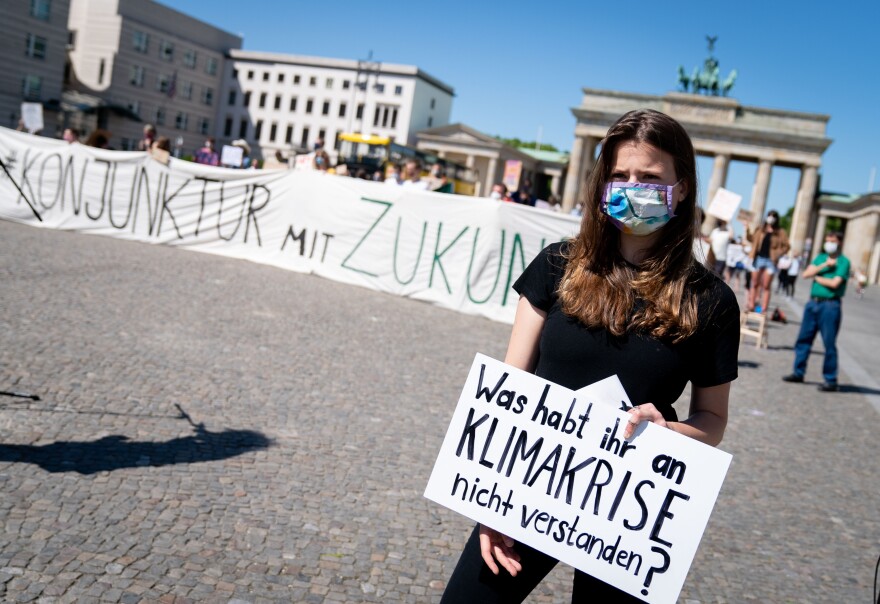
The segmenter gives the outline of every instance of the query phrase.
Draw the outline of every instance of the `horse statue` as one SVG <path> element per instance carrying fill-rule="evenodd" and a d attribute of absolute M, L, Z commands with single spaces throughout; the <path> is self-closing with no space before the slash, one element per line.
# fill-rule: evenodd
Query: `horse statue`
<path fill-rule="evenodd" d="M 688 92 L 688 89 L 691 82 L 691 78 L 687 75 L 683 66 L 679 64 L 678 71 L 678 82 L 681 87 L 683 92 Z"/>
<path fill-rule="evenodd" d="M 721 84 L 721 92 L 723 96 L 727 96 L 730 90 L 733 86 L 736 80 L 738 74 L 736 69 L 733 69 L 729 74 L 725 80 Z"/>

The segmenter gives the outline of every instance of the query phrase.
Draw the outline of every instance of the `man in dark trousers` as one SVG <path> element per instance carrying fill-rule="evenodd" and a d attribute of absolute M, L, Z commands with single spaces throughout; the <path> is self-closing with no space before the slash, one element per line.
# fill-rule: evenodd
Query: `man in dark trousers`
<path fill-rule="evenodd" d="M 793 373 L 782 378 L 786 382 L 803 382 L 811 347 L 817 332 L 821 332 L 825 353 L 823 367 L 824 383 L 818 387 L 822 391 L 833 392 L 838 390 L 838 359 L 836 341 L 842 316 L 841 302 L 850 272 L 850 261 L 841 254 L 842 234 L 834 232 L 826 235 L 823 250 L 803 272 L 803 278 L 814 278 L 809 301 L 805 307 L 799 335 L 795 347 L 795 357 Z"/>

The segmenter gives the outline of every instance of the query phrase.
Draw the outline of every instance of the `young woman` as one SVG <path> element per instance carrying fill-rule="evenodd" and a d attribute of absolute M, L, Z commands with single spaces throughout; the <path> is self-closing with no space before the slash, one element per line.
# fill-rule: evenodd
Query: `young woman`
<path fill-rule="evenodd" d="M 780 227 L 779 216 L 775 210 L 771 210 L 759 230 L 749 234 L 752 246 L 751 256 L 755 268 L 748 295 L 747 308 L 750 312 L 755 310 L 757 305 L 760 305 L 762 313 L 767 313 L 771 295 L 771 285 L 774 275 L 777 271 L 777 264 L 781 256 L 790 250 L 790 246 L 786 231 Z"/>
<path fill-rule="evenodd" d="M 626 113 L 609 129 L 588 182 L 580 231 L 574 240 L 548 246 L 535 259 L 513 286 L 520 296 L 505 362 L 575 390 L 616 373 L 634 404 L 625 434 L 628 439 L 640 421 L 653 422 L 714 446 L 721 441 L 726 425 L 730 382 L 736 378 L 739 337 L 739 309 L 733 292 L 715 275 L 694 260 L 693 241 L 696 231 L 696 164 L 692 143 L 680 123 L 657 111 L 643 110 Z M 555 565 L 556 560 L 483 525 L 475 527 L 445 591 L 442 603 L 520 603 Z M 572 602 L 636 602 L 641 601 L 580 571 L 575 571 Z M 673 406 L 688 382 L 692 385 L 688 418 L 679 422 Z"/>

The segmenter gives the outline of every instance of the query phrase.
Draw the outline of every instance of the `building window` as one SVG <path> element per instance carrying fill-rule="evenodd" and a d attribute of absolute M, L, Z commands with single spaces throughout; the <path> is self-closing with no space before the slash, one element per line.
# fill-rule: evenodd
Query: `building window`
<path fill-rule="evenodd" d="M 181 87 L 181 98 L 188 100 L 192 99 L 192 90 L 193 86 L 192 82 L 186 81 L 187 82 L 182 82 Z"/>
<path fill-rule="evenodd" d="M 290 100 L 290 111 L 292 112 L 296 111 L 297 101 L 297 97 L 292 97 Z"/>
<path fill-rule="evenodd" d="M 324 129 L 320 129 L 318 135 L 318 140 L 324 142 L 326 133 L 326 130 Z"/>
<path fill-rule="evenodd" d="M 328 89 L 332 89 L 333 85 L 333 78 L 327 78 L 326 81 L 326 88 Z"/>
<path fill-rule="evenodd" d="M 39 100 L 41 95 L 42 79 L 40 76 L 30 75 L 26 75 L 22 81 L 22 95 L 25 100 Z"/>
<path fill-rule="evenodd" d="M 375 91 L 378 93 L 384 93 L 385 85 L 381 83 L 376 83 L 374 86 Z"/>
<path fill-rule="evenodd" d="M 381 114 L 381 107 L 378 105 L 375 109 L 374 115 L 373 126 L 376 127 L 379 125 L 380 118 Z"/>
<path fill-rule="evenodd" d="M 230 137 L 232 132 L 233 124 L 233 119 L 227 115 L 224 122 L 224 137 Z"/>
<path fill-rule="evenodd" d="M 249 107 L 251 98 L 251 93 L 250 91 L 246 91 L 243 96 L 243 106 L 245 107 Z"/>
<path fill-rule="evenodd" d="M 206 60 L 206 65 L 205 70 L 208 75 L 216 75 L 218 68 L 218 60 L 214 57 L 208 57 Z"/>
<path fill-rule="evenodd" d="M 240 121 L 238 138 L 245 139 L 247 138 L 248 125 L 248 121 L 246 118 L 242 118 Z"/>
<path fill-rule="evenodd" d="M 249 80 L 253 80 L 255 74 L 253 70 L 249 70 L 247 73 L 247 79 Z"/>
<path fill-rule="evenodd" d="M 213 105 L 213 101 L 214 93 L 213 88 L 205 87 L 203 90 L 202 99 L 202 103 L 209 106 Z"/>
<path fill-rule="evenodd" d="M 306 103 L 306 107 L 305 110 L 306 114 L 311 114 L 313 109 L 313 99 L 308 99 Z"/>
<path fill-rule="evenodd" d="M 398 108 L 395 107 L 392 112 L 391 122 L 390 126 L 392 129 L 396 128 L 398 113 Z"/>
<path fill-rule="evenodd" d="M 357 105 L 356 114 L 356 119 L 362 119 L 363 117 L 364 109 L 364 105 L 365 104 L 361 103 Z"/>
<path fill-rule="evenodd" d="M 288 125 L 286 129 L 285 139 L 285 143 L 287 144 L 291 144 L 292 143 L 293 133 L 293 125 Z"/>
<path fill-rule="evenodd" d="M 77 32 L 74 30 L 69 30 L 68 35 L 67 46 L 67 50 L 74 50 L 76 47 L 76 38 Z"/>
<path fill-rule="evenodd" d="M 132 41 L 133 49 L 137 52 L 144 54 L 148 52 L 149 44 L 149 35 L 146 33 L 141 31 L 135 30 L 133 33 Z"/>
<path fill-rule="evenodd" d="M 199 118 L 198 130 L 200 134 L 205 135 L 209 134 L 210 126 L 210 122 L 208 118 L 203 117 Z"/>
<path fill-rule="evenodd" d="M 98 81 L 99 84 L 103 84 L 104 77 L 106 68 L 106 62 L 104 58 L 101 58 L 99 62 Z"/>
<path fill-rule="evenodd" d="M 162 40 L 159 50 L 159 57 L 166 61 L 173 61 L 174 47 L 172 43 L 166 40 Z"/>
<path fill-rule="evenodd" d="M 48 21 L 50 19 L 51 5 L 51 0 L 31 0 L 30 5 L 30 14 L 31 16 L 44 21 Z"/>
<path fill-rule="evenodd" d="M 399 85 L 397 85 L 394 90 L 394 94 L 398 96 L 402 95 L 403 89 L 403 87 Z"/>
<path fill-rule="evenodd" d="M 309 86 L 313 87 L 316 86 L 317 82 L 317 77 L 313 76 L 309 78 Z"/>
<path fill-rule="evenodd" d="M 347 90 L 350 89 L 350 80 L 343 80 L 342 86 L 343 90 Z"/>
<path fill-rule="evenodd" d="M 163 74 L 159 74 L 156 81 L 157 83 L 156 88 L 160 93 L 167 94 L 169 89 L 170 80 L 169 76 Z"/>
<path fill-rule="evenodd" d="M 138 101 L 132 101 L 127 104 L 127 106 L 128 110 L 132 112 L 133 114 L 138 115 L 140 114 L 140 102 Z"/>
<path fill-rule="evenodd" d="M 270 126 L 269 142 L 270 142 L 274 143 L 276 139 L 277 133 L 277 123 L 272 122 L 271 127 Z"/>
<path fill-rule="evenodd" d="M 282 101 L 282 96 L 280 95 L 276 95 L 274 101 L 274 109 L 279 110 L 280 110 L 281 105 Z"/>
<path fill-rule="evenodd" d="M 262 77 L 263 81 L 269 81 L 270 77 L 270 73 L 268 72 L 264 72 Z"/>
<path fill-rule="evenodd" d="M 233 106 L 231 105 L 235 105 L 237 98 L 237 94 L 235 90 L 230 90 L 228 94 L 228 105 Z"/>
<path fill-rule="evenodd" d="M 338 117 L 342 118 L 345 117 L 346 111 L 346 107 L 347 107 L 346 103 L 340 103 Z"/>
<path fill-rule="evenodd" d="M 143 66 L 133 65 L 130 70 L 130 84 L 134 86 L 143 87 L 144 81 L 145 71 Z"/>
<path fill-rule="evenodd" d="M 326 116 L 329 115 L 330 111 L 330 102 L 328 101 L 324 101 L 322 105 L 322 115 Z"/>
<path fill-rule="evenodd" d="M 238 79 L 239 75 L 239 72 L 237 68 L 233 68 L 232 71 L 232 78 L 234 79 Z"/>
<path fill-rule="evenodd" d="M 263 120 L 257 120 L 255 125 L 254 136 L 255 141 L 259 142 L 261 137 L 262 130 L 263 124 Z"/>
<path fill-rule="evenodd" d="M 285 77 L 283 73 L 279 73 L 277 77 L 277 82 L 279 83 L 283 83 L 285 78 Z"/>
<path fill-rule="evenodd" d="M 434 98 L 432 98 L 430 104 L 430 109 L 434 109 L 436 104 L 436 99 Z"/>
<path fill-rule="evenodd" d="M 175 128 L 179 130 L 186 130 L 188 123 L 188 115 L 183 112 L 178 112 L 175 118 Z"/>
<path fill-rule="evenodd" d="M 135 142 L 133 139 L 122 137 L 120 140 L 120 150 L 126 151 L 135 150 Z"/>
<path fill-rule="evenodd" d="M 433 126 L 433 117 L 429 116 L 428 118 L 427 125 L 429 128 Z"/>
<path fill-rule="evenodd" d="M 183 62 L 186 67 L 191 68 L 195 68 L 197 61 L 197 54 L 195 50 L 189 49 L 185 51 L 184 56 Z"/>
<path fill-rule="evenodd" d="M 155 124 L 160 126 L 165 124 L 166 112 L 163 107 L 157 107 L 155 114 L 154 119 Z"/>
<path fill-rule="evenodd" d="M 46 45 L 47 43 L 46 38 L 28 33 L 26 37 L 26 47 L 25 52 L 26 56 L 38 59 L 45 59 L 46 51 Z"/>
<path fill-rule="evenodd" d="M 298 75 L 294 75 L 293 78 L 293 83 L 295 84 L 299 84 L 301 80 L 300 76 Z"/>
<path fill-rule="evenodd" d="M 301 140 L 300 146 L 303 148 L 308 148 L 309 129 L 310 128 L 306 127 L 302 129 Z"/>
<path fill-rule="evenodd" d="M 267 93 L 262 93 L 260 94 L 259 103 L 259 108 L 265 108 L 267 99 Z"/>

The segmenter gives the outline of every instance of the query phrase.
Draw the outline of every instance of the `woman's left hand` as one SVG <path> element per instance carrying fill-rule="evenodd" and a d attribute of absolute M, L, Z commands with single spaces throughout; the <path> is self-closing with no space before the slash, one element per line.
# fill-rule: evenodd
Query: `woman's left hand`
<path fill-rule="evenodd" d="M 657 408 L 650 402 L 634 407 L 628 411 L 630 417 L 624 431 L 624 438 L 627 439 L 631 438 L 638 424 L 644 421 L 649 421 L 663 427 L 668 427 L 667 423 Z"/>

